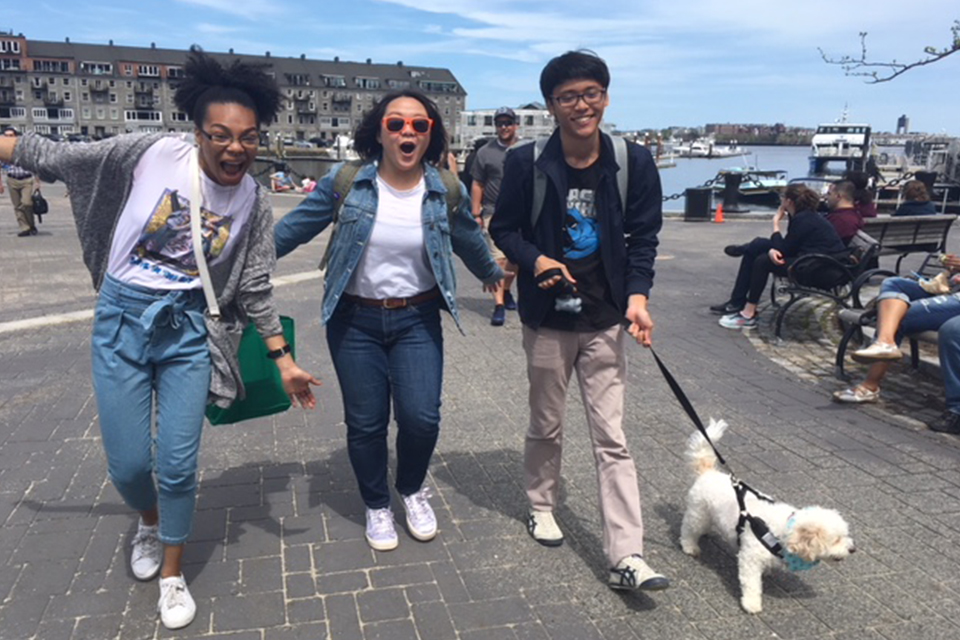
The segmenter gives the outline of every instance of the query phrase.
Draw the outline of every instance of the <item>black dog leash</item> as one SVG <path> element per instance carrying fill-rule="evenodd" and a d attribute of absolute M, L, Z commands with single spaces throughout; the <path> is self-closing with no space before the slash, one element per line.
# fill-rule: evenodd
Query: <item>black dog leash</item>
<path fill-rule="evenodd" d="M 756 490 L 737 477 L 711 440 L 703 423 L 683 389 L 656 352 L 652 347 L 648 347 L 660 371 L 679 403 L 711 448 L 722 466 L 730 473 L 731 482 L 735 491 L 740 512 L 736 529 L 739 542 L 747 524 L 760 543 L 772 554 L 784 560 L 783 547 L 779 540 L 771 531 L 763 519 L 749 513 L 745 503 L 747 492 L 751 493 L 759 499 L 771 503 L 775 502 L 772 498 Z M 622 324 L 626 329 L 632 324 L 624 318 Z"/>

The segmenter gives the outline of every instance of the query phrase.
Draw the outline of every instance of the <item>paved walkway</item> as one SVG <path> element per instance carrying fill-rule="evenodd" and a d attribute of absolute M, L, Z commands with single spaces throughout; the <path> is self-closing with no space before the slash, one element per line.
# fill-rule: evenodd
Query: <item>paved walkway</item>
<path fill-rule="evenodd" d="M 298 319 L 300 362 L 324 379 L 319 409 L 206 431 L 201 454 L 202 480 L 192 542 L 187 546 L 185 572 L 200 611 L 194 624 L 177 634 L 166 632 L 153 614 L 158 587 L 134 581 L 126 564 L 135 521 L 107 480 L 89 374 L 89 319 L 52 324 L 53 314 L 85 312 L 94 302 L 61 189 L 45 189 L 53 207 L 36 238 L 16 239 L 13 213 L 5 197 L 0 204 L 0 617 L 0 639 L 219 638 L 234 640 L 351 639 L 713 639 L 754 637 L 871 639 L 960 637 L 960 549 L 960 439 L 928 432 L 921 423 L 943 403 L 937 381 L 895 372 L 884 405 L 864 409 L 831 404 L 829 325 L 809 309 L 791 316 L 784 345 L 766 342 L 767 327 L 750 336 L 720 328 L 705 307 L 725 298 L 736 264 L 719 251 L 727 243 L 767 232 L 767 221 L 729 221 L 723 225 L 666 222 L 655 294 L 656 344 L 702 415 L 727 418 L 732 427 L 721 446 L 740 473 L 762 489 L 796 504 L 817 503 L 843 511 L 859 547 L 850 560 L 800 574 L 778 573 L 765 579 L 764 613 L 754 616 L 741 612 L 732 550 L 709 542 L 700 561 L 681 554 L 677 541 L 684 494 L 691 481 L 683 460 L 684 441 L 693 429 L 643 349 L 632 347 L 626 425 L 642 481 L 648 560 L 672 579 L 674 588 L 654 595 L 613 593 L 605 585 L 592 457 L 578 395 L 570 393 L 562 505 L 557 516 L 568 540 L 560 549 L 544 549 L 527 538 L 521 519 L 525 508 L 520 469 L 522 437 L 527 419 L 524 364 L 516 315 L 500 330 L 488 326 L 489 300 L 465 271 L 460 281 L 466 337 L 446 321 L 446 369 L 442 437 L 429 479 L 442 530 L 435 542 L 421 545 L 402 532 L 399 550 L 375 554 L 363 542 L 362 511 L 345 450 L 338 391 L 316 317 L 321 283 L 310 277 L 322 253 L 318 242 L 281 261 L 279 275 L 307 274 L 308 279 L 277 287 L 280 308 Z M 278 197 L 278 213 L 296 202 Z M 20 322 L 46 315 L 39 325 Z"/>

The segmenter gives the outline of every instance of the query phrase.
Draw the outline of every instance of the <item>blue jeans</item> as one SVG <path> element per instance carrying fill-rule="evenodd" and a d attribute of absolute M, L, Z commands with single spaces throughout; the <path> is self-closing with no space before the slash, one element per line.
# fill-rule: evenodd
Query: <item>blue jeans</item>
<path fill-rule="evenodd" d="M 181 544 L 189 537 L 196 497 L 198 454 L 210 380 L 211 365 L 204 314 L 206 305 L 201 291 L 161 291 L 124 283 L 108 275 L 102 284 L 96 308 L 92 340 L 92 370 L 99 411 L 101 433 L 111 479 L 128 506 L 142 512 L 159 506 L 160 518 L 159 539 L 166 544 Z M 156 436 L 150 428 L 156 399 Z"/>
<path fill-rule="evenodd" d="M 944 322 L 940 327 L 938 339 L 941 370 L 945 386 L 946 405 L 949 410 L 960 415 L 960 315 Z"/>
<path fill-rule="evenodd" d="M 960 294 L 932 295 L 922 289 L 916 281 L 908 278 L 892 277 L 883 281 L 878 299 L 899 299 L 909 304 L 909 308 L 900 325 L 897 335 L 897 342 L 901 340 L 903 335 L 926 331 L 938 331 L 946 321 L 960 314 Z"/>
<path fill-rule="evenodd" d="M 387 441 L 391 399 L 398 430 L 396 441 L 397 467 L 395 488 L 402 495 L 409 495 L 421 489 L 439 434 L 443 363 L 443 344 L 440 314 L 441 302 L 439 298 L 424 304 L 397 309 L 367 307 L 342 299 L 327 324 L 326 336 L 342 394 L 347 430 L 348 454 L 358 482 L 362 499 L 369 509 L 389 507 L 390 497 L 387 479 L 388 446 Z"/>

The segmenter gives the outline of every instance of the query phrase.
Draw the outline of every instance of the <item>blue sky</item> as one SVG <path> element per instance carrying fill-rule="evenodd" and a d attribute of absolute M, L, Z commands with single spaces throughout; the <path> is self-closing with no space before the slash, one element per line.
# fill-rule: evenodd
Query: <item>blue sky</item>
<path fill-rule="evenodd" d="M 37 3 L 6 3 L 0 26 L 34 39 L 99 43 L 184 48 L 196 42 L 208 50 L 295 56 L 404 63 L 449 67 L 468 91 L 468 108 L 484 108 L 540 100 L 537 79 L 544 64 L 553 56 L 573 48 L 592 48 L 608 61 L 613 75 L 607 119 L 624 129 L 719 122 L 774 123 L 810 127 L 837 119 L 847 104 L 850 121 L 867 122 L 879 130 L 894 130 L 898 115 L 908 114 L 913 130 L 960 135 L 960 53 L 885 84 L 869 85 L 821 61 L 818 46 L 831 55 L 859 54 L 859 31 L 867 31 L 870 58 L 905 61 L 921 58 L 924 45 L 945 46 L 950 36 L 949 26 L 960 16 L 957 0 L 916 0 L 908 5 L 890 0 L 809 0 L 786 7 L 770 0 L 604 0 L 589 2 L 566 0 L 313 0 L 102 0 L 84 3 L 62 0 L 48 0 Z"/>

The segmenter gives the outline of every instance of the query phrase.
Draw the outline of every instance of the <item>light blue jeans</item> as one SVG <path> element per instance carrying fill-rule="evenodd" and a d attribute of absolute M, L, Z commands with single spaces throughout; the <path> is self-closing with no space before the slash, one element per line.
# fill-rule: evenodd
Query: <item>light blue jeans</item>
<path fill-rule="evenodd" d="M 898 299 L 908 303 L 909 308 L 900 325 L 897 335 L 898 344 L 904 335 L 926 331 L 938 331 L 944 322 L 960 314 L 960 294 L 932 295 L 924 290 L 915 280 L 898 277 L 891 277 L 883 281 L 877 300 Z"/>
<path fill-rule="evenodd" d="M 198 454 L 210 381 L 211 365 L 204 314 L 206 306 L 202 291 L 161 291 L 124 283 L 108 275 L 102 284 L 96 308 L 92 340 L 93 379 L 99 410 L 101 432 L 110 478 L 128 506 L 141 512 L 159 507 L 160 518 L 159 537 L 164 544 L 182 544 L 190 535 L 196 496 Z M 151 427 L 156 402 L 156 431 Z"/>

